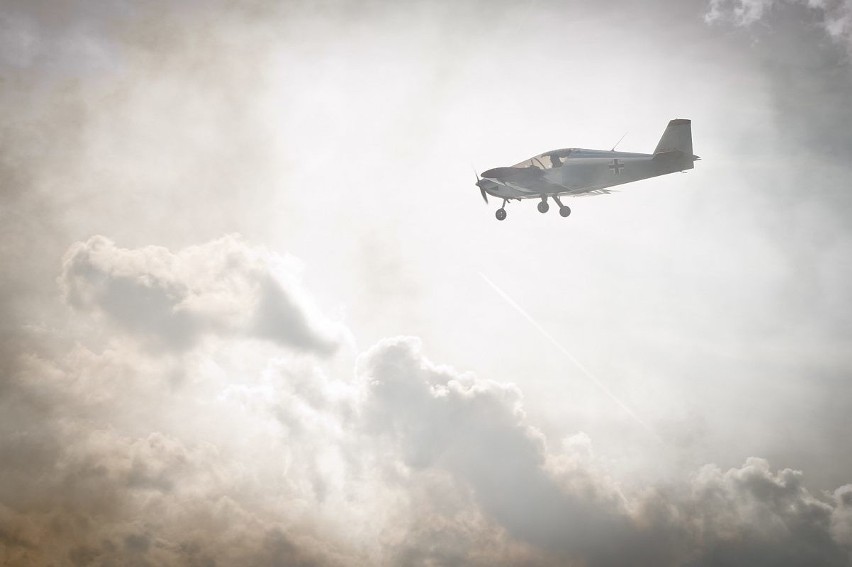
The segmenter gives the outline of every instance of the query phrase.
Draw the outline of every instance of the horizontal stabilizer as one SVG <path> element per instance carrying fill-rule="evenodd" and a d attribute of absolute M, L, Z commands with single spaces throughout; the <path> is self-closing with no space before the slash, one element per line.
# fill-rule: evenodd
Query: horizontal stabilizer
<path fill-rule="evenodd" d="M 678 150 L 668 150 L 670 151 L 655 152 L 652 159 L 656 160 L 675 159 L 680 159 L 687 155 L 683 152 Z"/>

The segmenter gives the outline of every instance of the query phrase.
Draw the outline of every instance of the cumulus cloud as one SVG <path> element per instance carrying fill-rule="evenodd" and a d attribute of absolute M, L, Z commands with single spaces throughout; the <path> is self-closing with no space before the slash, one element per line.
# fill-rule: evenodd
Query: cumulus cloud
<path fill-rule="evenodd" d="M 519 390 L 511 385 L 499 384 L 432 365 L 420 355 L 417 340 L 395 340 L 382 343 L 366 354 L 361 361 L 360 375 L 370 382 L 366 413 L 371 432 L 390 440 L 393 452 L 402 456 L 404 464 L 415 469 L 436 469 L 448 471 L 453 478 L 470 488 L 482 509 L 515 537 L 553 552 L 576 553 L 580 558 L 592 549 L 603 551 L 599 537 L 617 530 L 622 519 L 617 512 L 618 498 L 612 489 L 605 490 L 590 479 L 573 474 L 565 476 L 566 485 L 581 491 L 579 495 L 561 487 L 558 476 L 553 476 L 544 466 L 547 453 L 542 435 L 525 423 Z"/>
<path fill-rule="evenodd" d="M 343 338 L 343 328 L 320 315 L 301 289 L 298 277 L 299 267 L 292 258 L 284 258 L 267 251 L 249 248 L 236 237 L 226 237 L 198 247 L 190 247 L 175 253 L 161 247 L 151 246 L 133 250 L 120 248 L 104 237 L 96 236 L 85 242 L 75 243 L 64 257 L 60 283 L 66 300 L 73 308 L 100 313 L 120 328 L 143 337 L 163 348 L 188 349 L 206 334 L 229 334 L 267 339 L 294 348 L 319 354 L 328 354 L 334 351 Z"/>
<path fill-rule="evenodd" d="M 123 250 L 101 236 L 71 246 L 59 282 L 78 319 L 94 313 L 146 341 L 180 338 L 182 357 L 168 357 L 121 340 L 97 353 L 80 344 L 55 357 L 21 353 L 0 399 L 0 557 L 5 563 L 271 564 L 276 565 L 443 564 L 620 565 L 846 565 L 850 555 L 850 486 L 820 497 L 803 488 L 801 472 L 773 469 L 757 458 L 727 472 L 711 465 L 678 482 L 628 491 L 596 460 L 589 436 L 577 433 L 556 446 L 529 422 L 520 388 L 430 362 L 417 338 L 387 338 L 361 354 L 348 372 L 324 358 L 298 356 L 316 352 L 314 341 L 257 341 L 256 317 L 265 278 L 287 291 L 274 264 L 289 262 L 230 237 L 175 252 L 155 247 Z M 304 335 L 304 318 L 284 312 L 276 318 Z M 166 377 L 177 370 L 188 378 L 175 384 Z M 215 342 L 200 341 L 201 333 L 217 333 Z M 303 291 L 295 306 L 310 301 Z"/>
<path fill-rule="evenodd" d="M 646 483 L 617 476 L 595 453 L 594 435 L 559 430 L 556 442 L 539 429 L 520 387 L 432 362 L 417 338 L 383 339 L 349 364 L 345 328 L 320 311 L 300 280 L 300 262 L 231 235 L 190 247 L 126 246 L 123 242 L 197 242 L 197 233 L 220 235 L 279 215 L 269 197 L 285 184 L 301 196 L 316 170 L 286 177 L 285 168 L 262 169 L 282 157 L 270 128 L 291 129 L 293 147 L 314 147 L 294 159 L 327 161 L 328 132 L 317 133 L 315 117 L 343 124 L 353 106 L 288 107 L 299 120 L 265 112 L 281 93 L 313 101 L 319 82 L 345 99 L 365 83 L 338 81 L 342 68 L 360 76 L 353 59 L 335 60 L 322 43 L 353 27 L 348 11 L 365 18 L 359 4 L 337 3 L 340 29 L 322 18 L 310 28 L 297 18 L 267 19 L 274 2 L 222 3 L 201 10 L 106 3 L 12 1 L 0 8 L 0 65 L 2 69 L 0 148 L 1 206 L 0 343 L 0 564 L 145 565 L 655 565 L 848 565 L 852 543 L 852 485 L 821 494 L 805 489 L 804 474 L 756 458 L 730 469 L 712 465 L 665 482 Z M 847 75 L 822 73 L 836 63 L 806 34 L 784 45 L 781 59 L 815 55 L 821 82 L 779 69 L 785 108 L 798 109 L 806 84 L 819 102 L 785 121 L 821 125 L 807 130 L 815 140 L 845 140 L 844 116 L 829 95 L 846 94 Z M 821 22 L 813 33 L 848 37 L 847 4 L 835 2 L 712 1 L 707 19 L 757 28 L 785 6 L 796 6 Z M 308 61 L 283 71 L 285 88 L 273 96 L 262 88 L 270 66 L 293 61 Z M 55 296 L 60 256 L 59 291 L 68 317 L 41 317 Z M 412 20 L 405 6 L 388 21 L 396 33 Z M 437 64 L 442 78 L 459 71 L 454 62 Z M 460 92 L 442 87 L 422 92 L 453 98 Z M 279 43 L 281 27 L 304 42 Z M 367 46 L 367 59 L 389 46 L 387 42 Z M 487 39 L 472 60 L 494 49 Z M 518 68 L 542 71 L 533 59 Z M 410 100 L 402 97 L 399 107 L 410 115 Z M 180 209 L 180 222 L 162 227 Z M 198 232 L 193 224 L 217 218 Z M 91 233 L 108 234 L 70 244 Z M 285 224 L 305 222 L 294 213 Z"/>
<path fill-rule="evenodd" d="M 828 498 L 817 498 L 802 486 L 802 472 L 788 469 L 773 472 L 765 459 L 750 458 L 742 467 L 723 472 L 716 466 L 705 466 L 696 476 L 691 485 L 691 494 L 686 508 L 695 514 L 692 521 L 697 533 L 701 554 L 695 565 L 846 565 L 850 559 L 850 550 L 842 539 L 836 537 L 831 528 L 833 517 L 843 512 L 837 503 Z"/>
<path fill-rule="evenodd" d="M 292 348 L 275 347 L 278 356 L 267 359 L 255 343 L 243 341 L 226 349 L 197 347 L 176 363 L 187 378 L 176 387 L 167 376 L 175 371 L 174 359 L 119 343 L 99 354 L 79 345 L 55 359 L 26 354 L 18 356 L 13 372 L 5 376 L 0 414 L 0 562 L 7 564 L 315 565 L 342 565 L 342 543 L 324 543 L 331 536 L 313 526 L 321 499 L 317 487 L 333 474 L 334 467 L 323 466 L 335 449 L 339 428 L 330 423 L 345 413 L 345 386 L 326 394 L 322 377 L 304 357 L 292 357 Z M 314 406 L 327 408 L 328 418 L 312 420 Z M 299 425 L 298 429 L 284 426 L 283 413 Z M 354 546 L 347 552 L 352 562 L 360 550 Z M 299 386 L 298 376 L 312 384 Z"/>
<path fill-rule="evenodd" d="M 156 433 L 134 439 L 110 432 L 75 427 L 59 438 L 68 444 L 32 478 L 18 481 L 15 495 L 5 494 L 0 509 L 0 560 L 9 565 L 62 563 L 75 565 L 130 564 L 191 565 L 237 564 L 290 565 L 341 564 L 341 560 L 325 552 L 313 537 L 289 528 L 285 517 L 264 518 L 248 502 L 247 492 L 240 492 L 237 475 L 217 453 L 214 445 L 206 444 L 187 447 L 175 439 Z M 4 458 L 21 456 L 4 449 Z"/>
<path fill-rule="evenodd" d="M 591 566 L 623 565 L 628 558 L 631 565 L 804 565 L 845 565 L 850 555 L 844 539 L 837 536 L 836 526 L 845 512 L 840 498 L 816 498 L 802 486 L 802 473 L 787 469 L 773 473 L 765 459 L 749 459 L 744 466 L 724 472 L 712 465 L 701 469 L 692 480 L 666 493 L 638 494 L 627 500 L 618 485 L 588 459 L 589 438 L 582 435 L 565 443 L 565 453 L 549 449 L 541 433 L 526 423 L 520 392 L 512 385 L 498 384 L 432 364 L 422 356 L 418 340 L 396 339 L 380 343 L 361 358 L 359 374 L 370 386 L 364 412 L 370 429 L 393 448 L 388 454 L 400 456 L 404 465 L 414 470 L 438 470 L 447 472 L 455 482 L 470 490 L 476 504 L 511 536 L 542 552 L 539 560 Z"/>

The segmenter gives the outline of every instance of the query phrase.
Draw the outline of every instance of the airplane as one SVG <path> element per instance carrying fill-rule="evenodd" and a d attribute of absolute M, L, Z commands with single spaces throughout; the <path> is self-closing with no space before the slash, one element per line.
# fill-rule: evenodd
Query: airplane
<path fill-rule="evenodd" d="M 478 186 L 484 200 L 488 204 L 488 195 L 503 199 L 503 204 L 496 212 L 496 218 L 501 221 L 507 217 L 505 206 L 509 200 L 539 199 L 538 212 L 545 213 L 549 210 L 548 197 L 558 205 L 560 215 L 567 218 L 572 210 L 561 202 L 560 196 L 579 196 L 605 194 L 611 193 L 610 187 L 658 176 L 691 169 L 700 157 L 693 154 L 691 121 L 687 119 L 675 119 L 670 121 L 653 153 L 649 154 L 624 152 L 612 150 L 598 150 L 575 148 L 553 150 L 536 156 L 510 167 L 497 167 L 476 175 Z"/>

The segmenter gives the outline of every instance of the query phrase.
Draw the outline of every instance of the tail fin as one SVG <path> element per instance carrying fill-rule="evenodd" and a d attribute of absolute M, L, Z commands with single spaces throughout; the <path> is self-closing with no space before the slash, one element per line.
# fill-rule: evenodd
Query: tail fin
<path fill-rule="evenodd" d="M 685 119 L 675 119 L 670 121 L 659 142 L 654 152 L 654 157 L 662 160 L 668 163 L 672 161 L 679 163 L 679 169 L 692 169 L 694 161 L 700 159 L 699 157 L 694 155 L 693 151 L 691 127 L 691 120 Z"/>
<path fill-rule="evenodd" d="M 692 159 L 693 153 L 691 126 L 691 121 L 687 119 L 675 119 L 670 121 L 653 154 L 658 154 L 672 152 L 681 152 Z"/>

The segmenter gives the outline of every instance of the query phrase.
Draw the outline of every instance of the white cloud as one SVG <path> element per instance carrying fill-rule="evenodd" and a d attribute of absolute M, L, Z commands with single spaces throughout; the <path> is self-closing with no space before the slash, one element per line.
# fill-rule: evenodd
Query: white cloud
<path fill-rule="evenodd" d="M 344 338 L 344 327 L 321 316 L 302 290 L 299 281 L 299 265 L 294 259 L 282 257 L 268 251 L 247 247 L 238 237 L 228 236 L 201 246 L 187 248 L 174 253 L 165 248 L 153 246 L 132 250 L 120 248 L 104 237 L 95 236 L 86 241 L 74 244 L 65 256 L 60 281 L 66 301 L 74 308 L 99 312 L 120 328 L 167 349 L 186 350 L 207 334 L 238 335 L 266 339 L 298 349 L 321 354 L 332 353 Z"/>
<path fill-rule="evenodd" d="M 802 473 L 789 469 L 773 472 L 765 460 L 749 459 L 743 467 L 724 472 L 713 466 L 704 467 L 693 480 L 668 493 L 639 494 L 627 501 L 617 485 L 591 457 L 590 440 L 583 433 L 569 438 L 563 447 L 569 454 L 554 454 L 537 431 L 526 423 L 519 390 L 511 385 L 498 384 L 432 364 L 420 354 L 420 343 L 409 338 L 383 341 L 362 357 L 358 373 L 370 386 L 364 412 L 369 430 L 388 444 L 387 455 L 399 455 L 403 466 L 415 471 L 445 471 L 459 486 L 469 488 L 476 504 L 511 537 L 531 545 L 546 557 L 592 565 L 623 565 L 627 559 L 634 565 L 678 565 L 688 560 L 697 565 L 714 565 L 720 556 L 730 564 L 843 565 L 847 554 L 845 539 L 837 537 L 841 505 L 831 499 L 814 497 L 801 485 Z"/>
<path fill-rule="evenodd" d="M 543 357 L 521 327 L 496 342 L 493 329 L 512 319 L 475 309 L 477 289 L 463 275 L 478 263 L 519 275 L 513 282 L 554 326 L 561 325 L 627 387 L 670 396 L 679 407 L 713 389 L 731 396 L 704 395 L 705 431 L 735 431 L 742 444 L 718 455 L 727 466 L 762 448 L 753 433 L 763 428 L 785 444 L 790 433 L 837 451 L 818 423 L 846 424 L 842 384 L 798 387 L 750 357 L 733 354 L 721 373 L 706 352 L 751 348 L 766 329 L 794 325 L 795 302 L 769 303 L 756 333 L 740 309 L 715 309 L 745 287 L 772 298 L 771 279 L 758 264 L 786 240 L 743 252 L 772 208 L 749 206 L 745 184 L 709 171 L 737 153 L 721 147 L 760 148 L 772 135 L 736 125 L 775 118 L 756 89 L 736 86 L 762 82 L 757 67 L 726 59 L 726 49 L 680 0 L 673 4 L 538 4 L 535 10 L 426 9 L 413 19 L 409 7 L 363 9 L 345 2 L 333 13 L 296 6 L 281 19 L 263 2 L 176 8 L 159 3 L 125 12 L 126 4 L 16 2 L 41 18 L 4 20 L 1 61 L 12 70 L 3 93 L 3 273 L 0 277 L 0 563 L 105 564 L 400 564 L 681 565 L 798 563 L 847 564 L 852 526 L 848 485 L 826 494 L 805 491 L 801 474 L 755 460 L 728 470 L 713 465 L 687 476 L 671 463 L 617 428 L 620 444 L 603 442 L 600 422 L 611 418 L 611 406 L 577 417 L 588 397 L 570 386 L 552 387 L 565 369 Z M 518 211 L 511 231 L 494 232 L 475 192 L 462 199 L 452 163 L 467 151 L 498 163 L 526 147 L 606 136 L 617 121 L 666 118 L 672 109 L 703 113 L 702 143 L 718 152 L 697 180 L 709 217 L 691 215 L 671 192 L 625 191 L 618 202 L 594 203 L 569 226 Z M 422 333 L 429 352 L 481 374 L 463 373 L 429 361 L 412 338 L 386 339 L 364 354 L 354 371 L 340 345 L 346 331 L 319 311 L 300 283 L 298 262 L 231 237 L 184 249 L 174 245 L 238 230 L 262 242 L 287 242 L 321 271 L 327 297 L 354 290 L 368 340 L 402 331 Z M 68 252 L 60 280 L 70 315 L 52 318 L 56 260 L 80 234 L 106 233 L 119 242 L 167 242 L 171 247 L 123 248 L 101 236 L 77 244 Z M 778 2 L 715 2 L 718 19 L 752 26 L 775 17 Z M 633 450 L 668 471 L 668 484 L 613 472 L 611 457 Z M 750 401 L 718 413 L 724 402 L 770 391 L 790 394 L 765 400 L 793 430 L 783 431 Z M 527 83 L 551 74 L 555 64 L 595 79 L 530 90 Z M 655 337 L 654 322 L 678 307 L 655 296 L 682 295 L 689 317 L 673 317 L 667 334 Z M 840 3 L 809 3 L 832 12 L 825 29 L 839 38 L 849 31 Z M 550 404 L 566 421 L 545 423 L 530 377 L 538 377 Z M 802 375 L 797 348 L 782 348 L 771 359 Z M 721 332 L 697 337 L 685 320 L 704 318 Z M 634 327 L 653 341 L 622 346 L 632 313 Z M 811 103 L 837 124 L 837 104 L 820 97 Z M 643 204 L 671 208 L 672 218 L 637 215 Z M 488 78 L 508 66 L 518 73 L 498 90 Z M 832 488 L 848 466 L 805 466 L 807 473 L 832 471 Z M 834 333 L 814 337 L 825 353 L 844 341 Z M 321 173 L 330 162 L 348 172 L 346 181 Z M 798 400 L 799 421 L 774 400 Z M 530 292 L 531 281 L 549 282 L 556 293 Z M 832 398 L 833 405 L 812 403 L 806 391 Z M 59 70 L 75 80 L 50 86 Z M 694 270 L 696 280 L 678 278 L 677 269 Z M 700 415 L 677 424 L 688 431 Z M 669 412 L 650 407 L 649 420 Z M 619 99 L 629 86 L 632 107 Z M 836 413 L 810 420 L 825 407 Z M 669 76 L 673 61 L 685 71 Z M 681 50 L 686 32 L 697 35 Z M 688 435 L 689 450 L 702 442 Z"/>
<path fill-rule="evenodd" d="M 316 487 L 334 476 L 322 455 L 337 453 L 342 428 L 328 425 L 338 419 L 339 394 L 323 395 L 324 381 L 305 360 L 264 357 L 266 350 L 241 345 L 197 350 L 177 363 L 187 378 L 176 384 L 167 379 L 176 363 L 155 353 L 120 347 L 97 354 L 78 346 L 56 361 L 27 356 L 18 360 L 15 373 L 9 376 L 0 399 L 0 459 L 4 464 L 0 477 L 0 561 L 11 563 L 109 563 L 148 562 L 167 565 L 219 562 L 226 564 L 341 564 L 340 548 L 355 558 L 360 549 L 346 547 L 340 540 L 321 542 L 334 527 L 333 520 L 314 526 L 323 513 L 316 509 L 322 500 Z M 291 416 L 298 429 L 281 427 L 280 414 L 298 406 L 320 405 L 324 399 L 328 410 L 321 421 L 299 414 Z M 278 388 L 283 376 L 300 374 L 321 393 L 300 398 L 291 378 Z M 241 383 L 245 384 L 243 396 L 221 395 Z"/>
<path fill-rule="evenodd" d="M 243 310 L 258 305 L 256 281 L 292 263 L 229 237 L 173 253 L 157 246 L 124 251 L 102 237 L 76 244 L 66 256 L 61 282 L 67 299 L 84 319 L 92 309 L 145 341 L 171 339 L 175 312 L 187 311 L 212 338 L 174 357 L 119 340 L 98 354 L 79 344 L 58 357 L 20 355 L 0 400 L 0 558 L 7 562 L 118 562 L 259 564 L 426 564 L 651 565 L 712 565 L 721 557 L 730 564 L 843 564 L 850 548 L 848 486 L 821 498 L 803 488 L 801 472 L 775 471 L 759 458 L 725 472 L 710 465 L 692 478 L 629 493 L 595 456 L 590 436 L 577 432 L 555 449 L 528 421 L 520 388 L 433 363 L 422 354 L 420 340 L 402 337 L 384 340 L 359 356 L 353 372 L 326 358 L 292 356 L 292 352 L 315 352 L 313 342 L 246 342 L 251 319 Z M 301 320 L 281 316 L 282 324 L 301 325 Z"/>
<path fill-rule="evenodd" d="M 849 549 L 843 550 L 841 539 L 833 539 L 830 527 L 832 516 L 837 506 L 831 500 L 814 497 L 803 485 L 802 472 L 789 469 L 773 472 L 764 459 L 750 458 L 742 467 L 723 471 L 714 466 L 706 466 L 698 473 L 691 486 L 691 495 L 683 509 L 693 511 L 692 525 L 695 529 L 703 556 L 698 565 L 733 564 L 813 565 L 844 565 L 849 557 Z"/>

